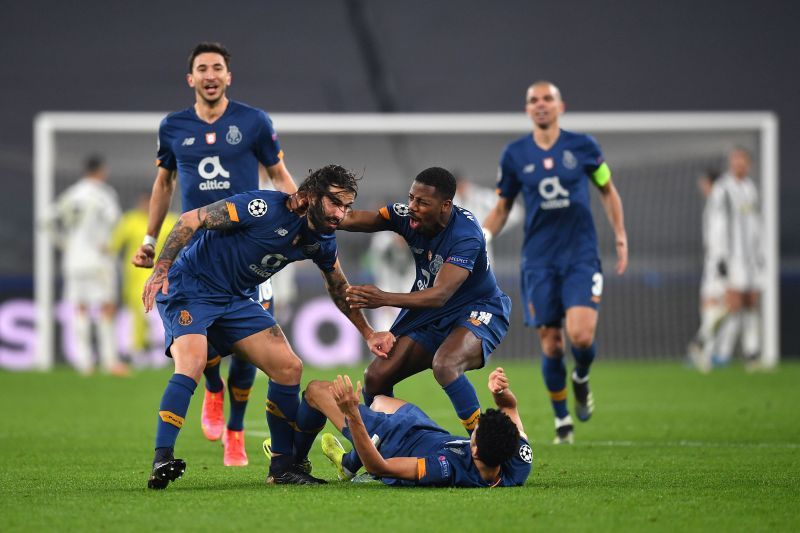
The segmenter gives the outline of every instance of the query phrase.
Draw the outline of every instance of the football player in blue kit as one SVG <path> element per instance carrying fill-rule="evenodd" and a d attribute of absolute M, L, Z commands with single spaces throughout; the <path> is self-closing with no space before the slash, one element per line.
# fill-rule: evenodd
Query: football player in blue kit
<path fill-rule="evenodd" d="M 525 228 L 521 266 L 521 291 L 524 302 L 525 325 L 538 328 L 543 355 L 542 372 L 555 414 L 556 443 L 573 443 L 573 421 L 567 409 L 566 370 L 564 362 L 564 338 L 562 328 L 564 319 L 575 363 L 572 379 L 576 415 L 579 420 L 587 421 L 593 413 L 594 402 L 589 386 L 589 370 L 596 352 L 594 339 L 603 287 L 603 277 L 598 251 L 596 234 L 590 206 L 589 181 L 597 187 L 604 210 L 615 235 L 617 257 L 616 272 L 621 276 L 627 267 L 628 251 L 621 199 L 611 179 L 611 172 L 596 141 L 591 136 L 559 129 L 559 118 L 565 109 L 558 88 L 550 82 L 542 81 L 529 86 L 526 97 L 526 110 L 533 124 L 533 132 L 507 145 L 501 157 L 497 190 L 499 197 L 495 207 L 482 223 L 488 240 L 503 228 L 518 193 L 522 192 L 525 205 Z"/>
<path fill-rule="evenodd" d="M 457 186 L 454 176 L 447 169 L 433 167 L 419 172 L 410 188 L 408 204 L 397 203 L 388 205 L 377 211 L 352 211 L 341 224 L 340 229 L 359 232 L 394 231 L 407 240 L 416 264 L 416 279 L 410 293 L 391 293 L 383 291 L 373 285 L 353 286 L 348 289 L 348 303 L 356 309 L 390 306 L 403 309 L 390 329 L 398 340 L 388 358 L 374 358 L 365 372 L 364 398 L 368 407 L 376 394 L 391 396 L 395 384 L 414 374 L 429 369 L 450 399 L 460 420 L 469 433 L 473 430 L 480 412 L 480 405 L 474 388 L 464 374 L 468 370 L 481 368 L 506 334 L 511 306 L 510 298 L 500 290 L 488 262 L 485 240 L 479 224 L 471 213 L 451 203 Z"/>
<path fill-rule="evenodd" d="M 312 173 L 293 195 L 272 191 L 258 190 L 232 196 L 225 200 L 184 213 L 170 233 L 143 293 L 144 310 L 149 311 L 156 301 L 165 329 L 166 352 L 174 361 L 175 371 L 168 383 L 160 404 L 152 473 L 148 482 L 150 488 L 161 489 L 182 475 L 186 462 L 173 456 L 174 446 L 195 388 L 206 365 L 206 348 L 208 341 L 224 354 L 233 353 L 255 365 L 270 378 L 267 396 L 267 421 L 272 439 L 272 455 L 267 484 L 308 484 L 324 482 L 311 476 L 302 468 L 315 435 L 322 427 L 309 428 L 297 423 L 302 365 L 269 311 L 252 299 L 253 289 L 291 262 L 312 259 L 322 272 L 329 293 L 337 306 L 357 328 L 374 354 L 384 357 L 395 341 L 392 333 L 372 331 L 362 311 L 350 308 L 346 301 L 347 280 L 339 265 L 334 233 L 352 204 L 357 193 L 357 180 L 353 174 L 336 165 L 329 165 Z M 180 253 L 201 227 L 205 230 L 184 252 Z"/>
<path fill-rule="evenodd" d="M 201 207 L 235 194 L 266 187 L 270 179 L 275 189 L 292 194 L 297 188 L 283 161 L 283 154 L 269 116 L 263 111 L 229 99 L 225 93 L 231 82 L 230 55 L 225 47 L 217 43 L 200 43 L 192 51 L 188 60 L 187 84 L 194 89 L 195 103 L 191 107 L 168 115 L 159 126 L 158 170 L 152 191 L 147 236 L 132 262 L 138 266 L 152 269 L 156 242 L 171 201 L 178 177 L 183 213 Z M 205 371 L 206 383 L 201 420 L 202 433 L 211 441 L 222 439 L 224 447 L 224 465 L 229 466 L 244 466 L 248 464 L 244 441 L 244 415 L 256 372 L 256 367 L 237 357 L 231 359 L 227 384 L 230 402 L 230 414 L 226 426 L 223 406 L 225 384 L 220 375 L 221 355 L 210 345 L 208 361 Z M 271 284 L 268 279 L 259 289 L 258 299 L 268 308 L 272 305 Z"/>
<path fill-rule="evenodd" d="M 367 471 L 388 485 L 487 487 L 524 485 L 531 471 L 533 454 L 518 413 L 516 398 L 509 388 L 508 379 L 501 367 L 491 373 L 488 382 L 497 409 L 488 409 L 482 413 L 469 439 L 453 435 L 439 426 L 417 406 L 392 397 L 377 395 L 369 408 L 359 403 L 361 382 L 354 388 L 348 376 L 339 376 L 333 382 L 311 381 L 306 389 L 303 402 L 310 406 L 306 411 L 323 420 L 327 417 L 352 444 Z M 322 450 L 335 466 L 340 479 L 350 479 L 356 472 L 348 471 L 342 462 L 346 452 L 336 437 L 329 433 L 322 436 Z"/>

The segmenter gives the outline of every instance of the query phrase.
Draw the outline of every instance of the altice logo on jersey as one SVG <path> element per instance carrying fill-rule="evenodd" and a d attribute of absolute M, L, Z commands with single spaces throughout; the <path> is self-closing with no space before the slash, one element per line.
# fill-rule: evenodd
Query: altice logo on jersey
<path fill-rule="evenodd" d="M 227 180 L 230 176 L 229 172 L 222 166 L 218 156 L 210 156 L 201 160 L 198 166 L 198 173 L 203 179 L 208 180 L 199 184 L 199 190 L 221 190 L 230 188 L 230 182 L 214 179 L 220 176 Z"/>
<path fill-rule="evenodd" d="M 565 208 L 570 205 L 569 195 L 569 191 L 563 188 L 560 183 L 559 177 L 555 176 L 544 178 L 539 184 L 539 194 L 545 200 L 539 205 L 543 209 L 556 209 Z"/>

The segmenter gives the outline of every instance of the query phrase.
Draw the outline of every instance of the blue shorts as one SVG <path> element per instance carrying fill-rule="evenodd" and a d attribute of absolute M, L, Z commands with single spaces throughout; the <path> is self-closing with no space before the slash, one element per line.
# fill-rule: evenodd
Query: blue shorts
<path fill-rule="evenodd" d="M 440 447 L 443 440 L 447 440 L 448 432 L 442 428 L 418 407 L 410 403 L 406 403 L 393 414 L 389 414 L 373 411 L 363 404 L 358 406 L 360 414 L 370 437 L 378 436 L 378 450 L 384 458 L 424 456 L 434 452 Z M 343 435 L 352 442 L 352 437 L 348 428 L 344 428 Z"/>
<path fill-rule="evenodd" d="M 264 284 L 261 284 L 257 292 L 257 299 L 260 305 L 272 315 L 273 311 L 274 301 L 271 290 L 267 294 L 262 288 Z M 230 352 L 224 353 L 220 352 L 210 341 L 207 345 L 207 360 L 211 360 L 220 355 L 225 356 L 230 354 Z"/>
<path fill-rule="evenodd" d="M 599 259 L 559 267 L 555 266 L 521 270 L 522 297 L 524 302 L 525 325 L 537 327 L 560 327 L 567 308 L 578 306 L 584 306 L 598 309 L 602 294 L 603 284 L 602 270 Z"/>
<path fill-rule="evenodd" d="M 511 308 L 511 299 L 503 293 L 501 296 L 486 298 L 469 305 L 461 307 L 444 317 L 404 334 L 423 346 L 428 351 L 433 355 L 455 327 L 466 327 L 481 341 L 482 345 L 484 364 L 503 339 L 508 331 Z"/>
<path fill-rule="evenodd" d="M 275 325 L 276 321 L 262 305 L 250 298 L 226 295 L 222 296 L 201 290 L 197 290 L 197 281 L 180 274 L 174 277 L 170 275 L 169 295 L 165 296 L 159 294 L 156 301 L 165 331 L 165 354 L 171 357 L 170 348 L 175 338 L 188 334 L 200 334 L 206 336 L 210 345 L 217 350 L 219 354 L 225 356 L 232 353 L 232 345 L 238 341 Z"/>

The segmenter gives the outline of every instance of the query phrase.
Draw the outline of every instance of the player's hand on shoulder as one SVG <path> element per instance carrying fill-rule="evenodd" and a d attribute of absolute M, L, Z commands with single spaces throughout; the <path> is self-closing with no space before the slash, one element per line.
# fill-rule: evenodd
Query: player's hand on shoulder
<path fill-rule="evenodd" d="M 155 250 L 153 246 L 148 244 L 142 244 L 139 248 L 131 261 L 133 265 L 142 268 L 152 268 L 154 265 Z"/>
<path fill-rule="evenodd" d="M 367 344 L 371 352 L 376 356 L 380 358 L 387 359 L 389 358 L 389 353 L 393 346 L 396 340 L 394 335 L 388 331 L 383 331 L 379 332 L 373 332 L 367 339 Z"/>
<path fill-rule="evenodd" d="M 346 299 L 351 309 L 361 309 L 365 308 L 372 309 L 388 305 L 385 298 L 386 293 L 373 285 L 354 285 L 346 288 Z"/>
<path fill-rule="evenodd" d="M 508 389 L 509 385 L 508 379 L 502 367 L 498 367 L 490 374 L 487 385 L 490 391 L 494 394 L 502 394 Z"/>
<path fill-rule="evenodd" d="M 359 415 L 358 410 L 358 406 L 360 401 L 361 389 L 361 382 L 358 381 L 355 391 L 348 375 L 339 375 L 331 384 L 330 388 L 337 405 L 342 413 L 350 417 L 355 417 Z"/>

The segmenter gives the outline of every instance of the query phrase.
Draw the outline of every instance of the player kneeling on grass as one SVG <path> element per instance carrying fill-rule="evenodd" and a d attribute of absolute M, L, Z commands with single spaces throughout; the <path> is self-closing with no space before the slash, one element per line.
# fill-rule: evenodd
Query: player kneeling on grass
<path fill-rule="evenodd" d="M 508 387 L 508 380 L 502 368 L 496 368 L 487 381 L 498 409 L 489 409 L 482 413 L 469 440 L 453 435 L 438 425 L 416 406 L 403 400 L 381 395 L 376 396 L 370 407 L 360 404 L 361 382 L 354 389 L 349 376 L 339 376 L 333 382 L 311 381 L 307 387 L 299 411 L 311 420 L 305 426 L 322 426 L 326 416 L 353 445 L 367 471 L 388 485 L 484 487 L 523 485 L 532 470 L 532 451 L 519 416 L 516 398 Z M 351 479 L 357 473 L 348 468 L 343 447 L 331 433 L 322 436 L 323 452 L 336 467 L 340 479 Z"/>
<path fill-rule="evenodd" d="M 163 489 L 185 471 L 185 461 L 173 457 L 174 446 L 194 391 L 206 365 L 208 341 L 225 354 L 234 353 L 255 365 L 270 378 L 267 396 L 267 421 L 272 437 L 272 458 L 267 482 L 271 484 L 311 484 L 325 482 L 310 475 L 307 454 L 321 426 L 308 428 L 297 420 L 302 365 L 269 311 L 251 298 L 253 289 L 291 262 L 311 259 L 321 271 L 331 298 L 359 331 L 375 355 L 385 357 L 395 341 L 392 333 L 373 331 L 360 309 L 352 310 L 346 302 L 347 280 L 339 264 L 334 232 L 354 201 L 357 191 L 357 178 L 341 166 L 329 165 L 312 173 L 292 196 L 276 191 L 259 190 L 241 194 L 183 214 L 168 237 L 153 273 L 144 287 L 143 301 L 148 312 L 156 301 L 165 329 L 167 353 L 174 360 L 175 371 L 166 388 L 160 404 L 152 473 L 148 482 L 148 488 Z M 179 253 L 200 227 L 206 230 L 178 259 Z"/>

